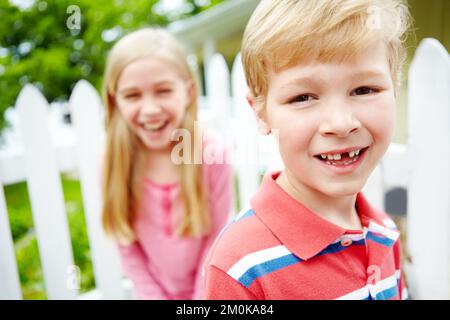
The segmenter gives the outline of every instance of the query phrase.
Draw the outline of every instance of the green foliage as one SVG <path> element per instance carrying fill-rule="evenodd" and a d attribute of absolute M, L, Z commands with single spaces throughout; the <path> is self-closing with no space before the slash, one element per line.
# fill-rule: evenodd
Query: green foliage
<path fill-rule="evenodd" d="M 42 300 L 47 298 L 39 256 L 39 251 L 36 237 L 34 233 L 30 233 L 29 235 L 21 239 L 21 241 L 16 243 L 15 248 L 16 256 L 18 263 L 19 275 L 22 287 L 22 292 L 24 299 L 34 300 L 38 299 Z"/>
<path fill-rule="evenodd" d="M 190 3 L 189 10 L 169 18 L 154 12 L 153 7 L 159 0 L 135 0 L 131 1 L 119 0 L 49 0 L 45 1 L 35 0 L 33 5 L 27 9 L 20 9 L 6 0 L 0 0 L 0 93 L 0 129 L 5 126 L 3 115 L 5 109 L 13 105 L 20 90 L 25 83 L 32 83 L 39 87 L 49 101 L 66 100 L 76 82 L 82 78 L 87 80 L 100 90 L 106 54 L 113 44 L 115 34 L 119 36 L 137 28 L 154 25 L 166 26 L 172 20 L 196 14 L 224 0 L 201 1 L 197 0 L 185 0 Z M 67 9 L 71 6 L 77 6 L 81 15 L 80 29 L 68 29 L 68 21 L 73 21 L 73 11 Z M 108 30 L 111 37 L 107 38 Z"/>
<path fill-rule="evenodd" d="M 11 230 L 12 235 L 14 242 L 18 241 L 22 237 L 33 227 L 33 223 L 32 219 L 28 193 L 25 182 L 23 182 L 3 187 L 8 207 L 9 219 Z"/>
<path fill-rule="evenodd" d="M 68 218 L 69 227 L 75 264 L 80 268 L 81 278 L 80 291 L 85 292 L 90 290 L 95 287 L 95 282 L 92 265 L 85 218 L 79 181 L 63 177 L 63 186 L 66 210 Z"/>

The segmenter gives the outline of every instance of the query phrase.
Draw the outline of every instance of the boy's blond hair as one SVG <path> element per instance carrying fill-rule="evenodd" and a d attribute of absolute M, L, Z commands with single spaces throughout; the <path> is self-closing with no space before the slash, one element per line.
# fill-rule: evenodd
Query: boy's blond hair
<path fill-rule="evenodd" d="M 268 71 L 278 72 L 302 62 L 306 63 L 311 61 L 328 62 L 333 60 L 342 61 L 349 59 L 358 52 L 379 40 L 385 41 L 388 48 L 388 59 L 390 66 L 393 82 L 397 88 L 401 80 L 401 70 L 406 57 L 405 41 L 406 33 L 411 20 L 405 0 L 262 0 L 252 15 L 244 33 L 241 52 L 244 69 L 250 93 L 260 109 L 264 106 L 268 88 Z"/>

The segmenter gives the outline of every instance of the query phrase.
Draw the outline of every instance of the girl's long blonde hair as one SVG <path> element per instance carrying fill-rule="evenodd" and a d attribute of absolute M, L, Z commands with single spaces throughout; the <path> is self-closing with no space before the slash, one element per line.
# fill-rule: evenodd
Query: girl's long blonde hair
<path fill-rule="evenodd" d="M 187 62 L 185 52 L 175 38 L 168 32 L 162 29 L 146 28 L 130 33 L 117 42 L 108 54 L 103 83 L 103 95 L 106 111 L 106 150 L 103 163 L 102 187 L 103 193 L 102 223 L 106 234 L 125 244 L 133 242 L 136 238 L 133 226 L 137 215 L 140 209 L 140 204 L 145 164 L 145 158 L 144 146 L 137 136 L 132 132 L 119 111 L 115 101 L 117 83 L 121 73 L 125 67 L 135 60 L 146 57 L 154 57 L 168 63 L 175 68 L 184 81 L 195 80 Z M 203 184 L 201 165 L 197 164 L 181 164 L 180 169 L 180 195 L 184 205 L 184 214 L 175 231 L 178 235 L 199 237 L 209 233 L 211 223 L 206 201 L 206 190 Z M 182 124 L 182 128 L 187 129 L 192 137 L 194 136 L 194 125 L 197 118 L 197 98 L 194 94 L 191 105 L 187 108 Z M 194 144 L 189 151 L 194 154 Z"/>

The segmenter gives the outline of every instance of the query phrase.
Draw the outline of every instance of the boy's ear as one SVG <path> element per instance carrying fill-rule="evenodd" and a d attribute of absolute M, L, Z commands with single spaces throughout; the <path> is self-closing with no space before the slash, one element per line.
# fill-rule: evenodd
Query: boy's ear
<path fill-rule="evenodd" d="M 263 110 L 260 110 L 261 107 L 254 97 L 249 91 L 246 96 L 246 98 L 248 102 L 254 113 L 257 122 L 258 130 L 261 134 L 266 135 L 270 134 L 271 133 L 271 129 L 266 120 L 265 113 Z"/>
<path fill-rule="evenodd" d="M 254 100 L 253 96 L 249 91 L 246 96 L 246 99 L 250 106 L 251 107 L 253 108 L 254 106 Z"/>

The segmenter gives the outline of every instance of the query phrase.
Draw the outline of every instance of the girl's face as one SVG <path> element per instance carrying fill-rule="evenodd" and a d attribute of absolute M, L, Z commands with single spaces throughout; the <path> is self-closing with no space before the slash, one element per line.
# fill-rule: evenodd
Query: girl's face
<path fill-rule="evenodd" d="M 193 81 L 185 81 L 168 62 L 152 57 L 146 57 L 134 61 L 125 67 L 118 80 L 116 94 L 116 103 L 121 113 L 131 129 L 139 138 L 148 149 L 161 151 L 170 150 L 171 142 L 170 138 L 173 130 L 180 128 L 187 108 L 190 104 L 195 94 L 195 87 Z"/>

